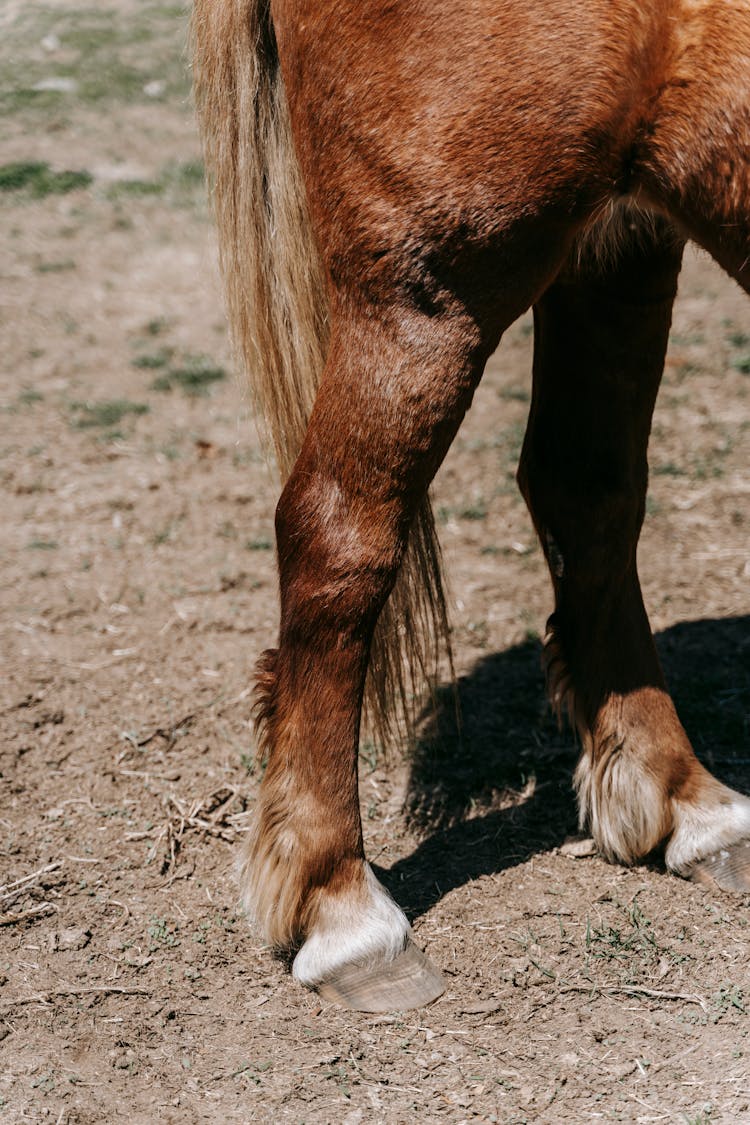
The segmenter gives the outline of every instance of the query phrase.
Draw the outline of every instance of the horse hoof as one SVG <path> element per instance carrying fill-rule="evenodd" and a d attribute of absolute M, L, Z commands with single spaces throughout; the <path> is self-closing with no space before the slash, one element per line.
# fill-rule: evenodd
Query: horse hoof
<path fill-rule="evenodd" d="M 392 960 L 363 966 L 354 964 L 344 966 L 331 977 L 317 985 L 317 991 L 322 998 L 353 1010 L 368 1012 L 382 1012 L 412 1009 L 426 1006 L 438 998 L 446 989 L 443 977 L 427 956 L 410 939 L 403 951 Z"/>
<path fill-rule="evenodd" d="M 710 888 L 733 892 L 750 893 L 750 840 L 744 840 L 720 849 L 696 863 L 687 875 L 690 879 Z"/>

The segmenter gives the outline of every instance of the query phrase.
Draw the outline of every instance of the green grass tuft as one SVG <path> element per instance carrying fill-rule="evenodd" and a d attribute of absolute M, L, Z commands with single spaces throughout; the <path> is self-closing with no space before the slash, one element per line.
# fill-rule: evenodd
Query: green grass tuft
<path fill-rule="evenodd" d="M 159 391 L 170 391 L 176 388 L 180 388 L 187 394 L 191 396 L 207 395 L 210 385 L 226 378 L 226 372 L 224 368 L 216 364 L 207 357 L 199 356 L 186 356 L 181 366 L 172 366 L 152 383 L 152 389 Z"/>
<path fill-rule="evenodd" d="M 120 180 L 110 186 L 106 193 L 108 198 L 114 200 L 124 197 L 145 197 L 162 195 L 164 191 L 164 184 L 157 180 L 149 180 L 133 179 L 131 180 Z"/>
<path fill-rule="evenodd" d="M 49 195 L 66 193 L 89 186 L 94 178 L 86 171 L 65 170 L 58 172 L 53 171 L 47 162 L 13 162 L 0 166 L 0 191 L 9 192 L 25 192 L 33 198 L 43 198 Z"/>
<path fill-rule="evenodd" d="M 50 540 L 32 539 L 27 545 L 27 549 L 34 550 L 54 550 L 58 548 L 58 541 Z"/>
<path fill-rule="evenodd" d="M 145 414 L 150 410 L 148 404 L 132 402 L 125 400 L 104 400 L 97 402 L 71 403 L 71 410 L 77 414 L 73 424 L 76 429 L 85 429 L 99 427 L 105 428 L 115 426 L 127 415 L 139 416 Z"/>
<path fill-rule="evenodd" d="M 146 353 L 142 353 L 133 358 L 131 362 L 133 367 L 140 369 L 151 370 L 156 370 L 166 367 L 172 357 L 174 349 L 167 347 L 163 347 L 154 352 Z"/>

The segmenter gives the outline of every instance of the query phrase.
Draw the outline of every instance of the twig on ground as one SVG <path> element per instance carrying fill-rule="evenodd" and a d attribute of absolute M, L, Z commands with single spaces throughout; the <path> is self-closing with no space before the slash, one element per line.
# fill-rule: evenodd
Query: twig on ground
<path fill-rule="evenodd" d="M 24 889 L 26 889 L 25 885 L 30 883 L 39 878 L 43 875 L 59 869 L 62 865 L 62 861 L 55 861 L 37 870 L 22 878 L 6 884 L 0 887 L 0 899 L 11 898 L 16 897 Z"/>
<path fill-rule="evenodd" d="M 127 742 L 132 748 L 141 749 L 159 737 L 167 741 L 167 749 L 171 748 L 176 740 L 177 732 L 191 724 L 199 712 L 213 706 L 214 700 L 210 703 L 198 708 L 172 723 L 168 725 L 156 727 L 149 735 L 144 738 L 138 739 L 122 732 L 121 738 Z"/>
<path fill-rule="evenodd" d="M 57 998 L 69 996 L 77 996 L 98 994 L 151 995 L 151 990 L 135 987 L 102 985 L 76 988 L 65 988 L 25 997 L 20 997 L 11 1001 L 0 1011 L 0 1015 L 6 1015 L 15 1008 L 34 1003 L 48 1004 Z"/>
<path fill-rule="evenodd" d="M 193 710 L 174 722 L 159 725 L 148 735 L 143 738 L 137 738 L 122 731 L 120 737 L 127 742 L 133 749 L 141 749 L 158 738 L 164 739 L 167 743 L 167 749 L 171 749 L 177 737 L 177 732 L 189 726 L 199 714 L 216 706 L 223 701 L 222 694 L 203 704 L 196 706 Z M 242 700 L 248 693 L 249 689 L 246 689 L 233 699 L 224 702 L 221 713 Z M 126 751 L 118 757 L 118 764 L 127 752 Z"/>
<path fill-rule="evenodd" d="M 225 783 L 202 798 L 197 798 L 190 802 L 181 799 L 170 793 L 161 798 L 167 814 L 167 820 L 158 828 L 145 831 L 128 833 L 126 838 L 131 840 L 152 839 L 153 843 L 147 855 L 147 862 L 152 862 L 159 850 L 163 848 L 164 857 L 162 861 L 161 874 L 173 873 L 184 834 L 191 830 L 217 837 L 229 842 L 234 841 L 237 828 L 233 822 L 237 816 L 244 814 L 245 799 L 238 787 Z M 230 809 L 236 801 L 239 805 L 239 812 L 230 815 Z"/>
<path fill-rule="evenodd" d="M 0 926 L 16 924 L 50 910 L 55 912 L 58 908 L 52 903 L 46 902 L 39 905 L 17 913 L 0 915 Z"/>
<path fill-rule="evenodd" d="M 698 1005 L 705 1011 L 708 1010 L 706 1002 L 702 997 L 693 994 L 675 993 L 652 989 L 641 986 L 632 986 L 626 985 L 616 986 L 592 985 L 570 985 L 560 988 L 560 993 L 575 992 L 587 993 L 597 992 L 608 994 L 642 995 L 650 998 L 674 1001 L 681 1001 Z"/>

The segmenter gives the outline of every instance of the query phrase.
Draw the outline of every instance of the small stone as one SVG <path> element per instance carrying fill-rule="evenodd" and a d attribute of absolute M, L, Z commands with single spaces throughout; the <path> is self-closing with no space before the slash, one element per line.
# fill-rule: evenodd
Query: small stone
<path fill-rule="evenodd" d="M 132 1048 L 128 1048 L 124 1053 L 116 1054 L 113 1060 L 113 1066 L 118 1069 L 132 1069 L 135 1063 L 135 1053 Z"/>
<path fill-rule="evenodd" d="M 593 839 L 589 837 L 577 836 L 569 836 L 563 843 L 559 849 L 560 854 L 574 858 L 584 858 L 593 856 L 597 854 L 597 848 Z"/>
<path fill-rule="evenodd" d="M 613 1067 L 610 1072 L 614 1079 L 621 1080 L 631 1075 L 637 1068 L 637 1064 L 634 1060 L 619 1064 Z"/>
<path fill-rule="evenodd" d="M 61 76 L 53 76 L 42 80 L 35 84 L 32 88 L 35 92 L 43 92 L 47 91 L 65 93 L 69 93 L 74 92 L 77 88 L 77 83 L 75 79 Z"/>
<path fill-rule="evenodd" d="M 91 936 L 91 931 L 81 928 L 67 928 L 56 932 L 52 935 L 51 944 L 53 951 L 79 950 L 84 948 L 89 943 Z"/>
<path fill-rule="evenodd" d="M 460 1010 L 461 1014 L 470 1015 L 492 1014 L 501 1010 L 502 1006 L 502 1002 L 494 998 L 463 1006 Z"/>
<path fill-rule="evenodd" d="M 562 1054 L 561 1053 L 559 1061 L 565 1067 L 569 1069 L 576 1069 L 580 1063 L 580 1058 L 575 1052 L 566 1052 Z"/>

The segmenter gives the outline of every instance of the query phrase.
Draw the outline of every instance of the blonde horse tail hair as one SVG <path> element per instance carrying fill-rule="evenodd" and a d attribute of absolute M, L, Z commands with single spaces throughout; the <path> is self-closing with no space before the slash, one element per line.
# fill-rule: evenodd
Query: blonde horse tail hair
<path fill-rule="evenodd" d="M 310 223 L 304 186 L 294 150 L 287 102 L 279 68 L 269 0 L 195 0 L 192 22 L 194 88 L 218 230 L 220 262 L 234 347 L 251 385 L 256 407 L 272 442 L 282 482 L 288 477 L 302 444 L 328 347 L 328 311 L 323 268 Z M 449 630 L 439 547 L 429 500 L 425 497 L 412 526 L 410 541 L 396 585 L 380 618 L 373 643 L 366 694 L 366 713 L 375 738 L 386 744 L 405 722 L 408 732 L 413 731 L 414 701 L 420 697 L 424 679 L 435 676 L 443 647 L 450 658 Z"/>

